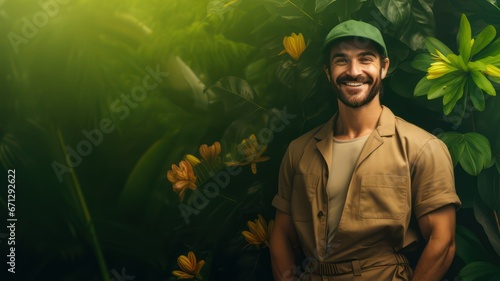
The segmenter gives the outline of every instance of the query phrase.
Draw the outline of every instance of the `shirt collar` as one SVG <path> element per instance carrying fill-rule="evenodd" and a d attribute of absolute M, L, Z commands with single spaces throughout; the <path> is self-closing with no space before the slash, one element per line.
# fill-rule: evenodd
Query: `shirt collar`
<path fill-rule="evenodd" d="M 384 137 L 391 136 L 395 134 L 395 116 L 389 108 L 385 106 L 382 106 L 382 112 L 380 116 L 376 130 L 378 132 L 379 136 Z M 314 136 L 317 140 L 321 140 L 329 136 L 333 136 L 333 130 L 335 121 L 338 116 L 338 112 L 327 122 L 323 126 Z"/>

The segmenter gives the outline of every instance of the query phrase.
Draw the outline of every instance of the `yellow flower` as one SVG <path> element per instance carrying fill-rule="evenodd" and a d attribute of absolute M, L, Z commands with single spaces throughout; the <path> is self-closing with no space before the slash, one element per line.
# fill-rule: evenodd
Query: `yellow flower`
<path fill-rule="evenodd" d="M 200 260 L 197 264 L 196 257 L 192 251 L 190 251 L 187 256 L 180 255 L 177 260 L 178 265 L 181 270 L 175 270 L 171 273 L 179 279 L 191 279 L 193 278 L 197 279 L 200 272 L 206 261 Z"/>
<path fill-rule="evenodd" d="M 206 144 L 201 145 L 199 149 L 200 154 L 202 158 L 206 161 L 211 161 L 216 160 L 221 152 L 221 147 L 220 143 L 217 141 L 210 146 Z"/>
<path fill-rule="evenodd" d="M 247 241 L 251 244 L 256 245 L 257 248 L 259 248 L 259 245 L 263 244 L 269 248 L 269 243 L 270 235 L 272 231 L 274 224 L 274 220 L 270 220 L 268 225 L 266 225 L 266 222 L 263 217 L 259 214 L 257 219 L 254 221 L 247 221 L 247 225 L 250 231 L 242 231 L 242 234 Z"/>
<path fill-rule="evenodd" d="M 490 64 L 486 65 L 486 69 L 483 73 L 491 76 L 498 77 L 500 78 L 500 68 L 497 67 L 493 65 Z"/>
<path fill-rule="evenodd" d="M 189 162 L 192 166 L 195 166 L 201 163 L 200 159 L 199 159 L 195 156 L 191 154 L 188 154 L 185 156 L 185 160 Z"/>
<path fill-rule="evenodd" d="M 257 169 L 256 162 L 263 162 L 268 160 L 271 158 L 266 156 L 264 157 L 261 156 L 265 151 L 267 149 L 267 145 L 259 145 L 256 137 L 253 133 L 248 139 L 244 139 L 238 146 L 239 150 L 244 154 L 246 158 L 242 161 L 232 162 L 225 163 L 230 166 L 242 166 L 246 165 L 251 164 L 251 169 L 253 174 L 257 174 Z"/>
<path fill-rule="evenodd" d="M 283 45 L 285 49 L 278 55 L 280 55 L 286 53 L 288 53 L 294 60 L 298 61 L 301 55 L 304 51 L 306 47 L 306 45 L 302 33 L 297 34 L 293 33 L 292 32 L 291 36 L 285 36 L 283 39 Z"/>
<path fill-rule="evenodd" d="M 179 162 L 179 167 L 172 163 L 172 170 L 167 171 L 167 179 L 173 184 L 173 188 L 175 192 L 179 193 L 179 196 L 181 200 L 183 199 L 185 194 L 186 188 L 195 189 L 196 187 L 196 176 L 194 175 L 193 166 L 187 161 L 183 160 Z"/>
<path fill-rule="evenodd" d="M 458 68 L 452 65 L 452 64 L 448 58 L 443 55 L 440 51 L 436 50 L 437 54 L 431 54 L 437 62 L 431 63 L 431 66 L 429 67 L 428 72 L 427 79 L 432 80 L 430 79 L 435 79 L 443 76 L 451 72 L 458 70 Z"/>

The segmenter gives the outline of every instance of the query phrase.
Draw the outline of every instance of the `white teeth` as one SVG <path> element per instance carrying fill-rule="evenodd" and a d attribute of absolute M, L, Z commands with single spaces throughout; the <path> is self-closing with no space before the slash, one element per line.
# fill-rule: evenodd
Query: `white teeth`
<path fill-rule="evenodd" d="M 363 83 L 357 82 L 346 82 L 344 83 L 348 86 L 359 86 L 363 85 Z"/>

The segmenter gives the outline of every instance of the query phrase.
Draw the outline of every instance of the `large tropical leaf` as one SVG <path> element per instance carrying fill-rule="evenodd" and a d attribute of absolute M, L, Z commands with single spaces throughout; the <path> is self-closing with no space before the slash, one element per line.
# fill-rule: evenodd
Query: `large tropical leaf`
<path fill-rule="evenodd" d="M 316 0 L 315 5 L 315 13 L 317 13 L 321 12 L 329 5 L 333 3 L 338 0 Z"/>
<path fill-rule="evenodd" d="M 466 13 L 471 22 L 481 21 L 500 26 L 500 10 L 498 6 L 493 4 L 496 1 L 486 0 L 455 0 L 452 2 L 454 8 L 458 11 L 462 11 Z"/>
<path fill-rule="evenodd" d="M 474 214 L 476 219 L 482 226 L 484 231 L 488 237 L 488 239 L 496 253 L 500 256 L 500 236 L 499 234 L 500 230 L 499 219 L 498 217 L 500 210 L 496 209 L 496 210 L 489 209 L 480 197 L 476 197 L 473 208 L 474 210 Z"/>
<path fill-rule="evenodd" d="M 492 210 L 496 210 L 500 211 L 500 176 L 494 168 L 489 169 L 485 170 L 479 174 L 478 179 L 478 190 L 481 200 L 485 203 L 488 208 Z"/>
<path fill-rule="evenodd" d="M 305 2 L 307 1 L 301 0 L 264 0 L 266 9 L 272 14 L 276 14 L 280 16 L 284 19 L 291 20 L 303 18 L 307 18 L 313 20 L 311 14 L 304 10 Z"/>
<path fill-rule="evenodd" d="M 236 77 L 224 77 L 208 88 L 206 92 L 208 96 L 210 111 L 215 112 L 233 114 L 239 115 L 250 114 L 258 110 L 265 110 L 265 108 L 257 103 L 254 99 L 254 92 L 251 86 L 246 80 Z"/>
<path fill-rule="evenodd" d="M 490 144 L 487 138 L 480 134 L 476 133 L 468 133 L 462 134 L 455 132 L 446 132 L 438 136 L 447 145 L 453 160 L 455 166 L 458 162 L 466 172 L 472 175 L 477 175 L 484 169 L 491 165 L 491 151 Z"/>
<path fill-rule="evenodd" d="M 410 1 L 404 0 L 375 0 L 374 3 L 378 9 L 384 16 L 387 19 L 395 26 L 401 26 L 407 22 L 411 14 L 411 10 Z"/>
<path fill-rule="evenodd" d="M 466 265 L 460 272 L 458 278 L 463 281 L 487 281 L 485 280 L 492 281 L 500 279 L 500 267 L 490 262 L 478 261 L 480 262 L 474 262 Z"/>
<path fill-rule="evenodd" d="M 477 261 L 490 261 L 493 257 L 483 245 L 480 240 L 473 231 L 461 225 L 456 225 L 456 242 L 457 246 L 456 255 L 458 256 L 467 264 Z"/>
<path fill-rule="evenodd" d="M 365 1 L 367 0 L 337 0 L 328 7 L 328 13 L 334 12 L 337 16 L 340 22 L 345 21 L 351 18 L 351 15 L 360 9 Z"/>
<path fill-rule="evenodd" d="M 398 29 L 397 36 L 402 42 L 412 49 L 415 50 L 424 48 L 424 43 L 427 36 L 434 36 L 435 23 L 434 22 L 434 15 L 432 7 L 434 0 L 419 0 L 417 1 L 412 1 L 411 9 L 411 13 L 408 21 L 401 25 L 397 26 Z"/>

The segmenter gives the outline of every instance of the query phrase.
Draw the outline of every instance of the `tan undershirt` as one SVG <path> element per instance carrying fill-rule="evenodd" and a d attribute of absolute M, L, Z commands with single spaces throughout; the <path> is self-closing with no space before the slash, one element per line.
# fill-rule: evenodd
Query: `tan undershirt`
<path fill-rule="evenodd" d="M 345 202 L 349 185 L 357 160 L 364 145 L 369 135 L 358 138 L 349 140 L 339 140 L 335 138 L 334 139 L 332 163 L 326 187 L 329 201 L 328 204 L 328 244 L 331 244 L 335 233 L 338 227 Z"/>

